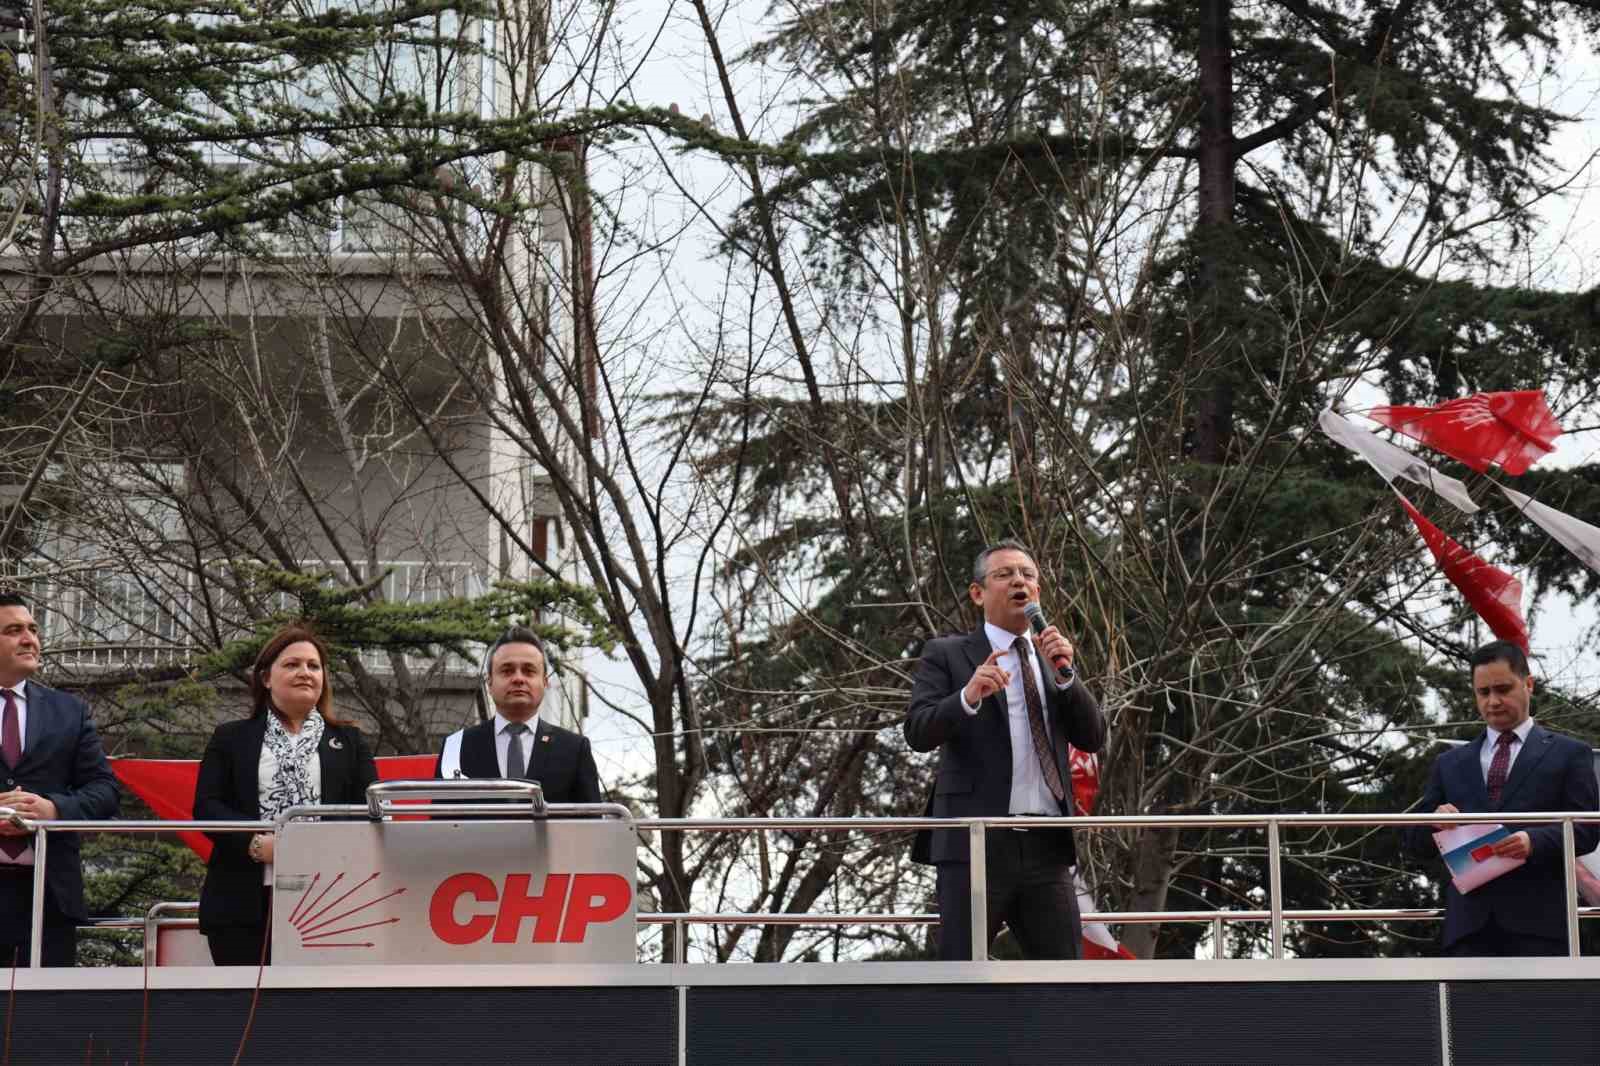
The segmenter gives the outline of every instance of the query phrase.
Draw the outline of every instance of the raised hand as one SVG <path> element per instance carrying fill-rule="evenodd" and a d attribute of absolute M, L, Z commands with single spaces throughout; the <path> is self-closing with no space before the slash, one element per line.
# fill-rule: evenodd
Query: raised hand
<path fill-rule="evenodd" d="M 999 660 L 1006 652 L 1002 648 L 991 652 L 988 658 L 979 667 L 963 690 L 963 698 L 968 706 L 975 707 L 990 695 L 1004 690 L 1010 683 L 1010 673 L 999 665 Z"/>

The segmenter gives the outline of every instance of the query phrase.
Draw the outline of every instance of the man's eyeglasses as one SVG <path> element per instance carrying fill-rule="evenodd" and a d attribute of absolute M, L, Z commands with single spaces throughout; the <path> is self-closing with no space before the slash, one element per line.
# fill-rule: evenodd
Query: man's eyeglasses
<path fill-rule="evenodd" d="M 1034 582 L 1038 580 L 1039 574 L 1035 569 L 1028 567 L 1002 567 L 989 571 L 985 576 L 985 580 L 995 579 L 1003 582 L 1011 580 L 1015 576 L 1020 575 L 1025 581 Z"/>

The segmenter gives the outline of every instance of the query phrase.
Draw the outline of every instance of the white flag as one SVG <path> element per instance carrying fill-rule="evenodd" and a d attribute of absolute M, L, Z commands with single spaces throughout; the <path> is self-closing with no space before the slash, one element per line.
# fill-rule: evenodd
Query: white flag
<path fill-rule="evenodd" d="M 1100 922 L 1084 922 L 1082 926 L 1082 942 L 1080 948 L 1080 958 L 1087 960 L 1130 959 L 1137 958 L 1113 936 L 1108 926 Z M 1098 909 L 1082 873 L 1074 867 L 1074 880 L 1080 914 L 1097 913 Z"/>
<path fill-rule="evenodd" d="M 1501 485 L 1500 489 L 1522 514 L 1537 524 L 1593 571 L 1600 572 L 1600 529 Z"/>
<path fill-rule="evenodd" d="M 1395 478 L 1401 478 L 1434 491 L 1465 513 L 1474 513 L 1480 508 L 1472 500 L 1463 482 L 1437 471 L 1412 453 L 1363 429 L 1330 408 L 1319 414 L 1319 425 L 1327 436 L 1360 455 L 1391 484 Z"/>

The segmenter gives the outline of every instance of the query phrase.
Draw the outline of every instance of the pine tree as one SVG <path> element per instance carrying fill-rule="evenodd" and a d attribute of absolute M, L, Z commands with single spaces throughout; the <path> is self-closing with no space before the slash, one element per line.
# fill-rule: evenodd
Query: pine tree
<path fill-rule="evenodd" d="M 762 220 L 797 219 L 798 253 L 828 282 L 819 334 L 867 337 L 847 354 L 819 438 L 815 408 L 783 391 L 731 398 L 704 438 L 745 505 L 751 570 L 822 575 L 827 592 L 773 624 L 762 688 L 814 687 L 830 673 L 904 692 L 905 657 L 933 632 L 963 628 L 964 570 L 978 543 L 1013 533 L 1033 545 L 1113 721 L 1104 804 L 1108 812 L 1211 813 L 1400 809 L 1413 800 L 1440 698 L 1470 719 L 1454 662 L 1473 639 L 1459 610 L 1413 615 L 1431 576 L 1381 482 L 1313 432 L 1316 412 L 1364 382 L 1400 401 L 1445 399 L 1471 390 L 1546 386 L 1558 409 L 1589 402 L 1600 343 L 1600 295 L 1477 281 L 1498 276 L 1537 233 L 1539 204 L 1560 184 L 1546 151 L 1563 118 L 1537 96 L 1567 34 L 1600 32 L 1595 5 L 1535 0 L 1453 3 L 1182 2 L 947 5 L 820 3 L 796 7 L 754 58 L 813 78 L 769 187 L 748 201 L 727 249 L 763 266 L 775 260 Z M 1153 832 L 1095 840 L 1093 864 L 1106 902 L 1146 911 L 1178 901 L 1240 902 L 1260 883 L 1261 834 Z M 1289 859 L 1295 907 L 1409 901 L 1391 835 L 1310 836 Z M 905 813 L 921 809 L 900 755 L 875 743 L 869 780 Z M 1544 553 L 1538 577 L 1550 588 L 1591 587 L 1576 563 Z M 851 484 L 854 513 L 831 518 L 817 504 L 826 478 Z M 1584 492 L 1590 474 L 1582 470 L 1540 476 L 1541 489 Z M 890 725 L 896 698 L 880 689 L 862 724 Z M 1199 930 L 1165 929 L 1160 951 L 1188 951 Z M 1149 926 L 1123 931 L 1140 954 L 1156 951 Z M 1329 930 L 1307 928 L 1294 947 L 1316 954 Z M 1594 736 L 1592 711 L 1564 723 Z M 1525 558 L 1534 543 L 1520 532 L 1506 539 Z M 725 679 L 730 692 L 747 688 L 748 668 Z"/>

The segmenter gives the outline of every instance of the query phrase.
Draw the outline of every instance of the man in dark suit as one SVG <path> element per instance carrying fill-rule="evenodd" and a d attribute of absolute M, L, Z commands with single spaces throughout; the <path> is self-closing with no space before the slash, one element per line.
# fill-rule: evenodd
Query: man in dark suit
<path fill-rule="evenodd" d="M 104 819 L 116 816 L 119 804 L 117 786 L 84 701 L 30 680 L 40 665 L 39 630 L 23 598 L 0 592 L 0 807 L 9 807 L 28 820 Z M 46 966 L 72 966 L 76 954 L 76 925 L 86 919 L 78 834 L 60 833 L 49 837 L 40 960 Z M 0 965 L 29 965 L 34 861 L 31 833 L 7 822 L 0 822 Z"/>
<path fill-rule="evenodd" d="M 496 778 L 533 780 L 541 784 L 545 801 L 552 803 L 599 803 L 602 799 L 597 770 L 589 740 L 584 736 L 537 719 L 547 684 L 546 662 L 543 646 L 536 633 L 525 627 L 512 627 L 488 651 L 488 687 L 496 711 L 490 719 L 448 737 L 436 766 L 436 777 Z"/>
<path fill-rule="evenodd" d="M 914 751 L 941 751 L 934 786 L 926 808 L 930 816 L 1073 815 L 1068 743 L 1088 753 L 1100 750 L 1107 732 L 1097 701 L 1078 680 L 1059 680 L 1057 662 L 1072 663 L 1072 644 L 1052 625 L 1029 641 L 1025 606 L 1038 600 L 1041 583 L 1037 565 L 1024 545 L 1007 539 L 983 551 L 977 558 L 968 595 L 983 610 L 984 624 L 967 635 L 934 639 L 926 645 L 915 675 L 905 735 Z M 1069 959 L 1078 957 L 1081 929 L 1072 871 L 1077 855 L 1069 829 L 1019 830 L 998 829 L 986 834 L 987 921 L 990 938 L 1004 920 L 1027 958 Z M 918 833 L 912 860 L 936 865 L 941 959 L 970 958 L 969 849 L 966 829 Z"/>
<path fill-rule="evenodd" d="M 1488 731 L 1472 742 L 1446 751 L 1435 760 L 1420 809 L 1445 813 L 1485 813 L 1490 823 L 1495 812 L 1595 811 L 1600 805 L 1593 759 L 1588 745 L 1538 726 L 1528 715 L 1534 687 L 1525 653 L 1515 644 L 1498 640 L 1477 650 L 1470 658 L 1474 698 Z M 1525 864 L 1465 894 L 1446 883 L 1446 915 L 1442 943 L 1446 956 L 1530 956 L 1566 954 L 1565 889 L 1560 825 L 1519 828 L 1493 846 L 1496 854 L 1526 860 Z M 1593 850 L 1600 839 L 1600 825 L 1575 825 L 1577 855 Z M 1410 831 L 1411 848 L 1419 854 L 1438 855 L 1426 826 Z"/>

